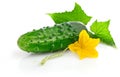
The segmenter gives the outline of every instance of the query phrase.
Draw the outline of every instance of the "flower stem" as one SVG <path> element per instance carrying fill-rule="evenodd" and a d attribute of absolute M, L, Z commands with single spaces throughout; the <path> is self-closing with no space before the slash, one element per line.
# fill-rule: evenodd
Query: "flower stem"
<path fill-rule="evenodd" d="M 40 63 L 42 65 L 44 65 L 48 60 L 53 59 L 57 57 L 60 57 L 61 56 L 67 51 L 68 47 L 66 48 L 61 52 L 58 52 L 49 56 L 46 56 L 45 59 L 44 57 Z"/>

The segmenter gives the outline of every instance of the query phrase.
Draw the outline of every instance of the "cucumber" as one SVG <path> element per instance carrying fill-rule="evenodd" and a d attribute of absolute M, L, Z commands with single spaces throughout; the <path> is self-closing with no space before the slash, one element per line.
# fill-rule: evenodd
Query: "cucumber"
<path fill-rule="evenodd" d="M 18 45 L 20 49 L 21 49 L 28 52 L 37 53 L 55 52 L 56 51 L 65 49 L 68 45 L 78 40 L 78 38 L 80 31 L 84 29 L 85 30 L 87 31 L 86 27 L 82 24 L 79 22 L 71 21 L 73 22 L 66 22 L 59 24 L 55 24 L 54 26 L 50 27 L 45 27 L 38 30 L 34 30 L 30 32 L 28 32 L 20 36 L 17 42 Z"/>

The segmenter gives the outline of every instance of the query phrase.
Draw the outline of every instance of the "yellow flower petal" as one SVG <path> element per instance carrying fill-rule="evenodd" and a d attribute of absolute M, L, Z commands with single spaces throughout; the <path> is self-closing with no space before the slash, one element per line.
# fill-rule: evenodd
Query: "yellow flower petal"
<path fill-rule="evenodd" d="M 81 50 L 79 49 L 80 47 L 78 42 L 73 43 L 75 44 L 71 44 L 67 47 L 73 52 L 77 52 L 75 51 Z"/>
<path fill-rule="evenodd" d="M 68 48 L 73 52 L 77 53 L 80 59 L 89 58 L 94 58 L 98 57 L 98 53 L 95 48 L 98 44 L 100 41 L 100 39 L 94 39 L 89 37 L 88 33 L 84 30 L 82 30 L 79 35 L 79 40 L 78 41 L 74 43 L 69 45 Z"/>
<path fill-rule="evenodd" d="M 85 31 L 87 30 L 82 30 L 79 35 L 79 41 L 78 39 L 79 43 L 83 44 L 87 42 L 89 40 L 89 36 L 87 32 Z"/>
<path fill-rule="evenodd" d="M 95 48 L 98 44 L 100 41 L 100 39 L 95 39 L 89 38 L 89 39 L 86 43 L 85 45 L 84 43 L 84 47 L 87 48 Z"/>

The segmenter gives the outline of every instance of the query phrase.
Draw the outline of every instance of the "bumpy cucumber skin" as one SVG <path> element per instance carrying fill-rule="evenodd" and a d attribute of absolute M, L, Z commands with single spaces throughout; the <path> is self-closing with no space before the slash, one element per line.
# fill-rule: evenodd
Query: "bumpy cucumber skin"
<path fill-rule="evenodd" d="M 30 32 L 26 33 L 19 37 L 21 38 L 18 39 L 18 43 L 17 41 L 19 47 L 23 50 L 28 52 L 39 53 L 52 52 L 64 49 L 70 44 L 78 40 L 78 37 L 81 30 L 85 30 L 87 31 L 86 27 L 80 23 L 79 22 L 75 22 L 71 21 L 73 22 L 65 22 L 60 24 L 56 24 L 52 27 L 46 27 L 38 30 L 34 30 Z"/>

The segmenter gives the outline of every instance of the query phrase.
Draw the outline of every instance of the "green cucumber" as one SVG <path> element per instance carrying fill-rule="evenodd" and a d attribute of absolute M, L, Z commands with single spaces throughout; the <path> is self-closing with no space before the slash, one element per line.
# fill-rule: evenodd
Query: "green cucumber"
<path fill-rule="evenodd" d="M 52 27 L 48 27 L 42 28 L 38 30 L 34 30 L 30 32 L 24 33 L 26 34 L 21 35 L 17 42 L 20 49 L 21 49 L 28 52 L 39 53 L 52 52 L 65 49 L 68 45 L 78 40 L 78 38 L 80 31 L 84 29 L 85 30 L 87 31 L 86 27 L 82 24 L 79 22 L 75 22 L 71 21 L 73 22 L 65 22 L 60 24 L 56 24 Z"/>

